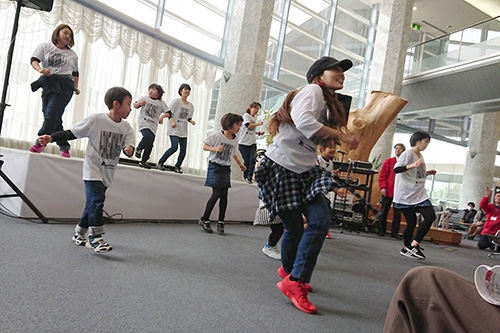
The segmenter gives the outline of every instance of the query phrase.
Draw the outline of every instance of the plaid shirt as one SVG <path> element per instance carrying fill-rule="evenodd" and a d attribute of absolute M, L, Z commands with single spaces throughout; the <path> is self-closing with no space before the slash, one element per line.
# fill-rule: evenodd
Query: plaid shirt
<path fill-rule="evenodd" d="M 328 192 L 336 190 L 339 186 L 335 181 L 331 173 L 318 166 L 315 166 L 305 172 L 298 174 L 287 169 L 274 162 L 266 156 L 262 161 L 255 173 L 255 178 L 259 188 L 259 197 L 264 203 L 269 212 L 269 217 L 272 221 L 280 211 L 297 209 L 306 205 L 319 193 L 326 195 Z"/>

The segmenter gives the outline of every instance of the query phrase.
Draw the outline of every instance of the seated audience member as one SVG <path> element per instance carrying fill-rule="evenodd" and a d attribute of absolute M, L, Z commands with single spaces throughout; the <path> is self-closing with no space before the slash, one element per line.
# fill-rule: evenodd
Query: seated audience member
<path fill-rule="evenodd" d="M 427 266 L 412 268 L 403 278 L 394 294 L 386 317 L 384 329 L 384 333 L 427 332 L 498 332 L 500 327 L 500 307 L 489 303 L 482 299 L 473 283 L 451 271 L 443 268 Z"/>
<path fill-rule="evenodd" d="M 463 221 L 461 221 L 468 224 L 472 224 L 474 221 L 474 217 L 476 216 L 477 212 L 474 208 L 475 208 L 475 204 L 473 202 L 469 202 L 468 204 L 468 208 L 464 209 Z"/>
<path fill-rule="evenodd" d="M 500 229 L 500 192 L 496 193 L 494 197 L 494 204 L 488 203 L 493 191 L 488 186 L 486 189 L 486 195 L 482 198 L 480 203 L 480 207 L 487 215 L 482 232 L 477 245 L 479 249 L 488 249 L 486 248 L 494 249 L 494 245 L 492 241 L 491 235 L 495 235 Z"/>
<path fill-rule="evenodd" d="M 464 238 L 472 240 L 482 231 L 487 215 L 483 210 L 480 210 L 479 214 L 476 214 L 474 221 L 468 230 L 468 231 Z"/>

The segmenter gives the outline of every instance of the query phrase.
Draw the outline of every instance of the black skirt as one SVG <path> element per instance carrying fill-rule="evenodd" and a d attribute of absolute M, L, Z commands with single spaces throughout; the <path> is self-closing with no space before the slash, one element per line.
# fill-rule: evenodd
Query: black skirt
<path fill-rule="evenodd" d="M 230 166 L 226 166 L 215 163 L 216 162 L 209 161 L 209 165 L 207 171 L 207 175 L 206 180 L 204 185 L 214 188 L 231 188 L 230 179 L 230 174 L 231 170 Z"/>

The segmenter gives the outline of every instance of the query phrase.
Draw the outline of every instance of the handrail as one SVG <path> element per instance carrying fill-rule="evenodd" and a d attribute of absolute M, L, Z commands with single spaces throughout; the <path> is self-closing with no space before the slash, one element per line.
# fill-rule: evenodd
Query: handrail
<path fill-rule="evenodd" d="M 442 35 L 421 43 L 410 46 L 407 48 L 412 48 L 431 42 L 442 38 L 446 36 L 448 36 L 457 32 L 465 30 L 476 26 L 493 20 L 500 18 L 500 15 L 475 23 L 464 28 L 458 29 L 452 32 L 448 33 Z"/>

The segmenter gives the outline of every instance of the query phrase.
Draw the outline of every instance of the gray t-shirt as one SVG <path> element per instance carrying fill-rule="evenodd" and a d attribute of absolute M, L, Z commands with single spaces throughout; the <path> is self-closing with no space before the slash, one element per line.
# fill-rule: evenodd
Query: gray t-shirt
<path fill-rule="evenodd" d="M 122 149 L 128 146 L 133 146 L 135 142 L 134 132 L 129 123 L 122 119 L 119 123 L 115 122 L 105 113 L 92 114 L 92 115 L 76 124 L 70 129 L 76 138 L 88 137 L 88 141 L 85 158 L 83 166 L 83 180 L 100 180 L 107 188 L 111 185 Z"/>
<path fill-rule="evenodd" d="M 231 166 L 231 158 L 236 154 L 237 148 L 237 144 L 236 135 L 231 139 L 229 139 L 224 135 L 222 130 L 220 131 L 216 131 L 209 135 L 203 142 L 212 147 L 216 147 L 221 146 L 224 148 L 222 152 L 209 152 L 208 160 L 216 163 L 220 165 Z"/>
<path fill-rule="evenodd" d="M 175 136 L 182 138 L 187 138 L 188 134 L 187 123 L 188 125 L 188 119 L 192 119 L 194 111 L 194 107 L 189 101 L 187 105 L 179 98 L 172 100 L 171 105 L 172 119 L 176 122 L 177 126 L 176 128 L 172 128 L 171 122 L 168 120 L 168 135 Z"/>
<path fill-rule="evenodd" d="M 250 128 L 246 127 L 249 125 L 257 123 L 256 122 L 256 116 L 252 117 L 249 113 L 245 112 L 242 117 L 243 117 L 243 120 L 239 136 L 239 144 L 247 146 L 252 146 L 250 145 L 256 144 L 256 127 Z"/>
<path fill-rule="evenodd" d="M 51 75 L 72 75 L 73 72 L 78 72 L 78 57 L 76 53 L 71 49 L 60 49 L 51 43 L 41 43 L 35 50 L 31 56 L 40 60 L 43 67 L 49 69 Z"/>
<path fill-rule="evenodd" d="M 144 96 L 137 101 L 145 101 L 146 105 L 141 107 L 139 114 L 138 123 L 138 129 L 141 130 L 146 129 L 150 129 L 155 135 L 157 130 L 159 117 L 162 113 L 168 112 L 168 105 L 162 100 L 156 100 L 152 99 L 148 96 Z"/>
<path fill-rule="evenodd" d="M 408 205 L 415 205 L 429 199 L 425 188 L 426 170 L 425 162 L 422 155 L 421 159 L 425 163 L 417 168 L 414 168 L 401 173 L 397 173 L 395 178 L 394 195 L 393 201 L 396 203 Z M 394 167 L 395 168 L 408 165 L 414 163 L 419 159 L 417 155 L 411 148 L 401 154 Z"/>

